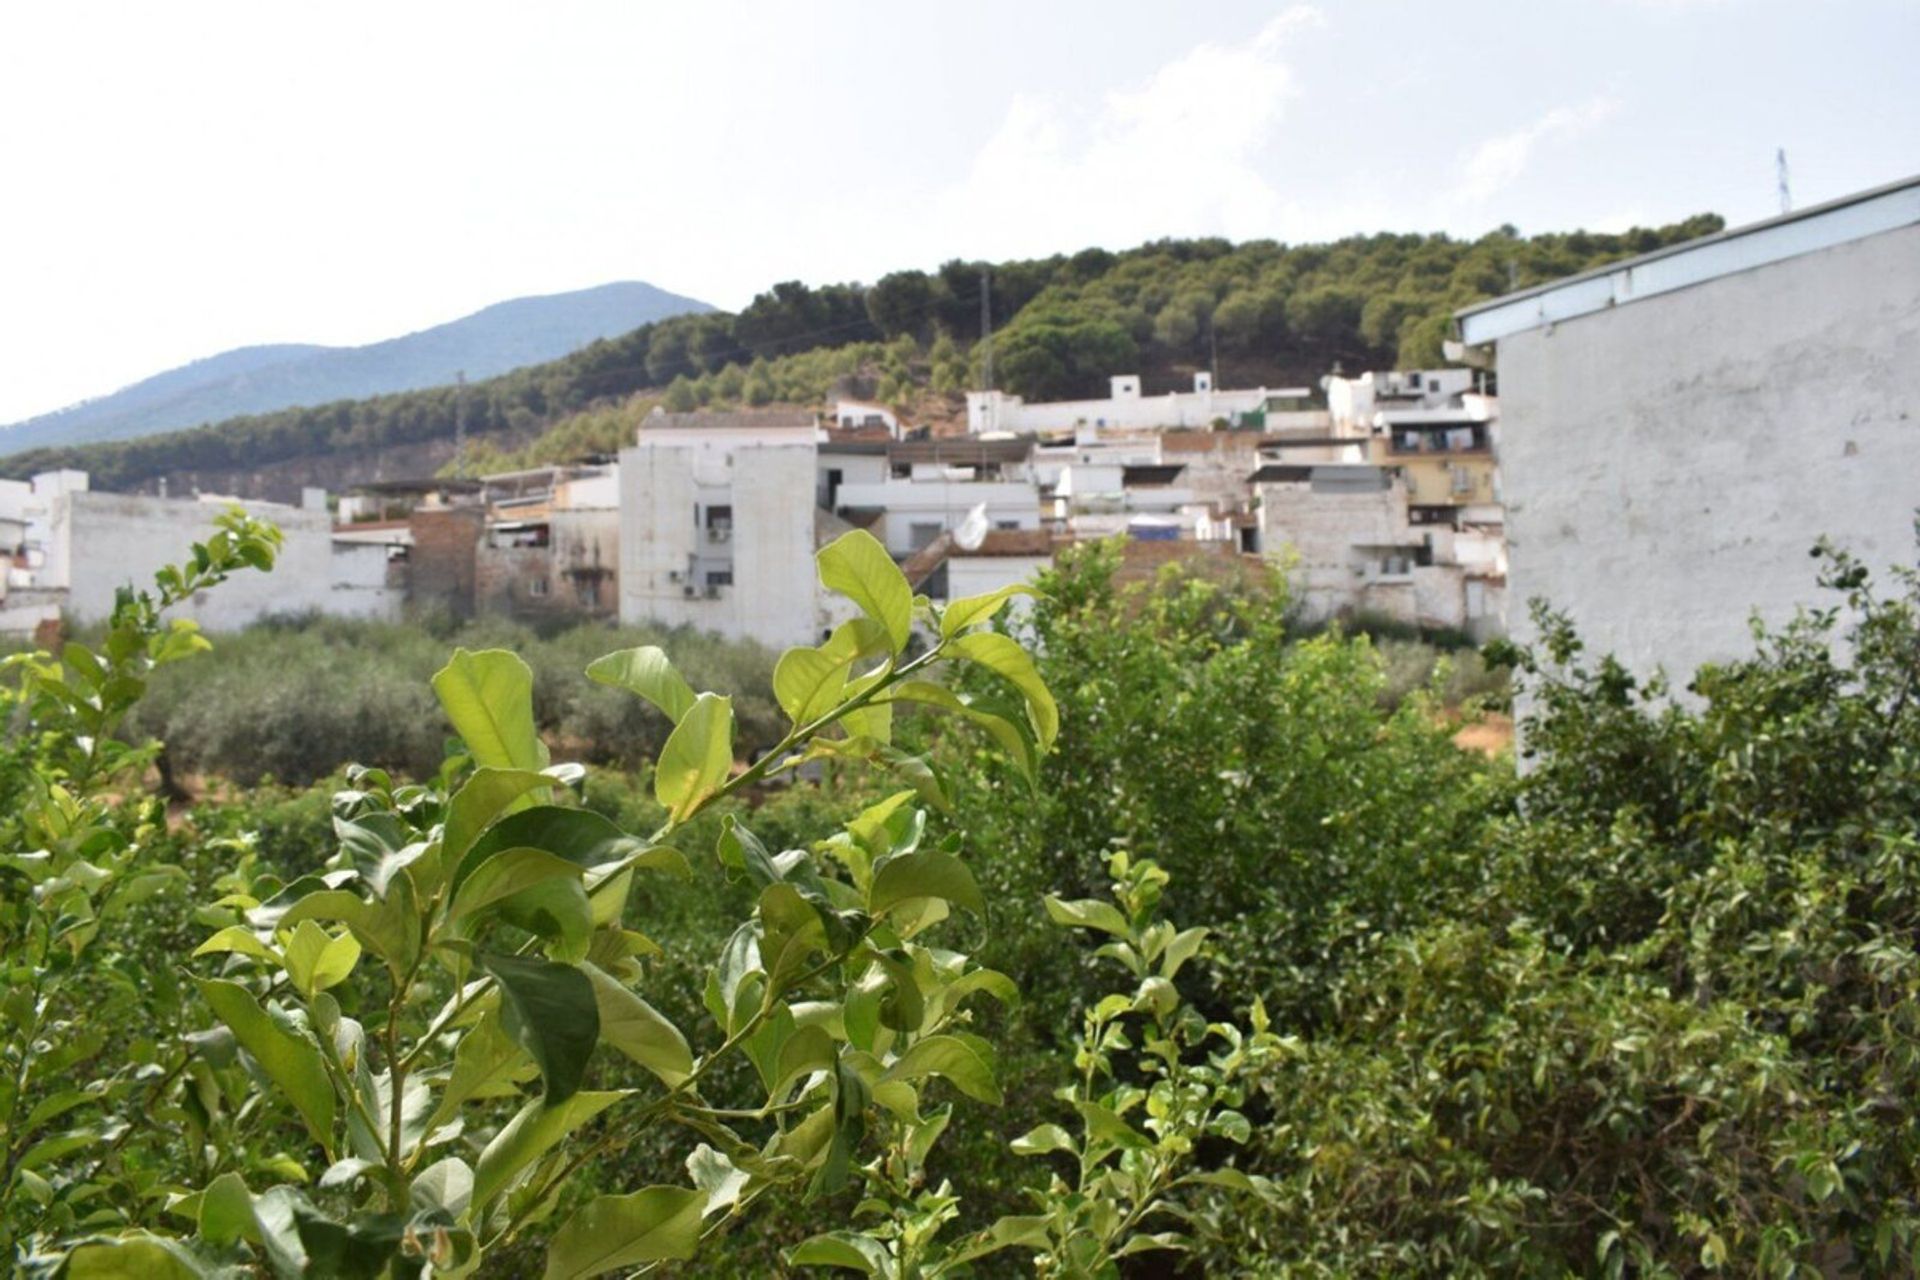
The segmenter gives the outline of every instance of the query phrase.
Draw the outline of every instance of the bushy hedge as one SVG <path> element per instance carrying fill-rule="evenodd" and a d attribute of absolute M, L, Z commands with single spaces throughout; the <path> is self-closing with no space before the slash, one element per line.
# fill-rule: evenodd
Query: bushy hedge
<path fill-rule="evenodd" d="M 1326 996 L 1339 1016 L 1299 1027 L 1296 1058 L 1264 1090 L 1264 1165 L 1283 1191 L 1214 1262 L 1293 1274 L 1821 1274 L 1912 1275 L 1920 1213 L 1920 952 L 1920 706 L 1920 594 L 1908 573 L 1891 600 L 1875 597 L 1860 566 L 1836 556 L 1825 579 L 1842 603 L 1759 636 L 1752 658 L 1697 672 L 1685 696 L 1584 652 L 1565 621 L 1544 613 L 1540 651 L 1521 657 L 1534 710 L 1522 726 L 1533 767 L 1519 787 L 1517 808 L 1452 856 L 1473 869 L 1463 885 L 1410 900 L 1404 924 L 1332 977 Z"/>
<path fill-rule="evenodd" d="M 591 683 L 580 674 L 594 656 L 647 642 L 668 645 L 690 680 L 734 695 L 743 750 L 777 741 L 783 722 L 769 692 L 772 655 L 762 647 L 694 632 L 587 624 L 549 635 L 515 624 L 487 620 L 448 630 L 410 624 L 303 618 L 270 622 L 221 639 L 218 661 L 165 668 L 137 714 L 136 729 L 166 742 L 166 764 L 172 775 L 213 774 L 248 787 L 267 777 L 304 786 L 351 762 L 375 765 L 423 778 L 439 767 L 449 731 L 427 682 L 453 646 L 510 648 L 520 652 L 535 672 L 535 710 L 541 730 L 577 758 L 628 767 L 657 753 L 670 727 L 661 715 L 620 690 Z"/>
<path fill-rule="evenodd" d="M 1198 1210 L 1196 1275 L 1913 1274 L 1920 1199 L 1920 589 L 1909 574 L 1883 599 L 1845 556 L 1826 561 L 1837 606 L 1758 637 L 1752 658 L 1695 673 L 1684 694 L 1585 652 L 1566 623 L 1543 613 L 1543 642 L 1521 664 L 1527 772 L 1456 748 L 1440 699 L 1420 690 L 1392 697 L 1391 641 L 1289 632 L 1282 589 L 1231 591 L 1173 573 L 1143 588 L 1120 588 L 1111 551 L 1088 547 L 1067 558 L 1023 623 L 1061 708 L 1061 744 L 1031 788 L 964 731 L 917 739 L 941 757 L 965 822 L 930 829 L 960 836 L 989 904 L 968 949 L 1020 981 L 1023 1007 L 982 1027 L 1003 1054 L 1006 1108 L 946 1136 L 929 1177 L 953 1179 L 971 1221 L 1023 1207 L 1010 1189 L 1031 1181 L 1003 1140 L 1047 1116 L 1084 1008 L 1103 989 L 1091 947 L 1044 925 L 1040 893 L 1099 894 L 1105 855 L 1119 842 L 1173 871 L 1169 915 L 1216 930 L 1208 958 L 1180 976 L 1187 995 L 1222 1017 L 1261 997 L 1290 1046 L 1247 1101 L 1255 1142 L 1233 1159 L 1275 1184 L 1257 1212 Z M 706 854 L 712 831 L 688 833 L 699 882 L 642 912 L 671 957 L 713 953 L 736 892 Z M 782 1209 L 700 1259 L 702 1274 L 768 1274 L 779 1249 L 855 1208 L 835 1201 Z M 523 637 L 548 726 L 590 725 L 578 655 L 614 646 L 607 638 Z M 832 776 L 735 811 L 775 849 L 801 839 L 817 806 L 847 807 Z M 294 798 L 248 820 L 277 859 L 330 838 Z M 671 1016 L 700 1017 L 693 963 L 665 960 L 651 971 L 649 995 Z M 653 802 L 632 778 L 592 778 L 587 802 L 645 830 Z M 611 1187 L 672 1174 L 668 1153 L 633 1147 L 600 1171 Z M 675 659 L 754 680 L 749 655 L 669 637 Z M 227 643 L 223 670 L 245 645 L 286 656 L 329 630 L 312 626 Z M 649 731 L 615 722 L 598 744 Z M 343 652 L 380 652 L 375 628 Z"/>

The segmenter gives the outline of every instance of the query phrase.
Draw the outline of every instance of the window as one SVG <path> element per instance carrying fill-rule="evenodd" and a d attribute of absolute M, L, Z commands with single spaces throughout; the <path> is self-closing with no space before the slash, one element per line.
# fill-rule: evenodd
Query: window
<path fill-rule="evenodd" d="M 916 522 L 910 525 L 910 545 L 913 550 L 920 550 L 932 544 L 944 530 L 944 525 L 937 523 L 922 523 Z"/>
<path fill-rule="evenodd" d="M 1009 531 L 1018 529 L 1019 525 L 1017 520 L 997 520 L 994 527 L 998 530 Z"/>
<path fill-rule="evenodd" d="M 534 598 L 546 598 L 549 593 L 549 580 L 543 577 L 529 580 L 528 585 L 528 594 Z"/>
<path fill-rule="evenodd" d="M 724 586 L 731 586 L 733 582 L 733 574 L 730 570 L 712 570 L 707 572 L 705 576 L 705 583 L 710 588 Z"/>

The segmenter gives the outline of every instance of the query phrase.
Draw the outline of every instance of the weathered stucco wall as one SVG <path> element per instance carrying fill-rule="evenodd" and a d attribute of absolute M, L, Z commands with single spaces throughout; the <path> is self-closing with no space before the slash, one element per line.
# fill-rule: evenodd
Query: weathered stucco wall
<path fill-rule="evenodd" d="M 1532 635 L 1526 602 L 1540 596 L 1571 615 L 1594 651 L 1613 651 L 1643 673 L 1658 664 L 1682 678 L 1702 662 L 1739 656 L 1751 650 L 1746 621 L 1754 609 L 1776 623 L 1802 604 L 1822 603 L 1808 549 L 1824 533 L 1881 567 L 1915 558 L 1911 523 L 1920 499 L 1920 227 L 1907 227 L 1503 339 L 1498 346 L 1502 416 L 1500 451 L 1510 547 L 1509 625 L 1520 639 Z"/>
<path fill-rule="evenodd" d="M 84 491 L 61 495 L 53 500 L 48 581 L 67 587 L 66 612 L 81 623 L 100 621 L 111 612 L 118 587 L 150 584 L 155 570 L 185 557 L 192 542 L 208 537 L 223 505 Z M 178 614 L 193 618 L 209 630 L 236 629 L 268 615 L 327 612 L 334 606 L 331 519 L 327 512 L 276 506 L 254 511 L 279 526 L 285 540 L 272 574 L 245 571 L 180 607 Z"/>
<path fill-rule="evenodd" d="M 816 452 L 810 445 L 761 445 L 734 449 L 697 442 L 647 445 L 621 453 L 619 614 L 622 622 L 688 625 L 777 647 L 817 642 L 820 616 L 813 559 Z M 716 502 L 723 496 L 732 508 L 730 540 L 725 545 L 733 580 L 709 597 L 703 581 L 690 581 L 689 566 L 719 562 L 695 519 L 696 502 Z"/>

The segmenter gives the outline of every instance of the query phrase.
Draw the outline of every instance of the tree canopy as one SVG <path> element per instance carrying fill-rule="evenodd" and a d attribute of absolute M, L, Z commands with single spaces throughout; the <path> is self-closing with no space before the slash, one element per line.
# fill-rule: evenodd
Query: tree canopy
<path fill-rule="evenodd" d="M 466 428 L 474 436 L 539 430 L 585 410 L 649 391 L 685 403 L 678 380 L 727 379 L 715 392 L 725 400 L 766 403 L 782 397 L 781 364 L 812 352 L 890 343 L 972 345 L 972 381 L 983 372 L 978 342 L 983 274 L 989 283 L 997 386 L 1032 399 L 1104 394 L 1107 377 L 1129 371 L 1160 379 L 1211 365 L 1226 383 L 1308 386 L 1337 364 L 1349 369 L 1436 366 L 1452 311 L 1473 302 L 1717 231 L 1723 219 L 1707 213 L 1668 226 L 1605 234 L 1581 231 L 1524 236 L 1505 226 L 1472 241 L 1427 234 L 1381 234 L 1303 245 L 1212 238 L 1156 241 L 1120 253 L 1094 247 L 1069 255 L 995 263 L 952 260 L 933 270 L 892 271 L 872 285 L 780 282 L 738 312 L 677 316 L 466 388 Z M 0 475 L 25 476 L 56 467 L 86 468 L 103 488 L 133 488 L 170 472 L 254 468 L 310 455 L 369 452 L 453 436 L 461 393 L 444 387 L 237 418 L 192 430 L 78 447 L 32 450 L 0 459 Z M 918 366 L 950 393 L 958 379 L 955 359 L 947 352 Z"/>

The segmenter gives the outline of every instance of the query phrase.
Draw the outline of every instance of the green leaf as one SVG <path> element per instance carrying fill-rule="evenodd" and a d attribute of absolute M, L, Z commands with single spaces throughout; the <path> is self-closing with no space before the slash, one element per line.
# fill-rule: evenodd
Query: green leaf
<path fill-rule="evenodd" d="M 539 1099 L 530 1100 L 501 1130 L 481 1153 L 475 1172 L 472 1205 L 483 1208 L 564 1137 L 626 1095 L 621 1091 L 576 1093 L 560 1104 L 549 1106 Z"/>
<path fill-rule="evenodd" d="M 1035 781 L 1037 765 L 1032 729 L 970 697 L 964 698 L 943 686 L 926 681 L 904 681 L 888 691 L 893 700 L 933 706 L 959 714 L 987 731 L 1013 762 L 1030 785 Z"/>
<path fill-rule="evenodd" d="M 108 1241 L 92 1241 L 78 1246 L 68 1255 L 62 1275 L 77 1280 L 204 1280 L 212 1273 L 195 1259 L 180 1242 L 144 1232 Z"/>
<path fill-rule="evenodd" d="M 446 1157 L 427 1168 L 414 1178 L 409 1189 L 410 1206 L 417 1212 L 430 1212 L 436 1209 L 444 1210 L 448 1215 L 457 1220 L 465 1215 L 469 1207 L 475 1180 L 474 1170 L 460 1157 Z"/>
<path fill-rule="evenodd" d="M 545 1280 L 575 1280 L 643 1262 L 692 1258 L 698 1246 L 706 1195 L 698 1190 L 664 1185 L 647 1187 L 628 1195 L 601 1197 L 582 1206 L 562 1225 L 549 1244 Z"/>
<path fill-rule="evenodd" d="M 570 881 L 579 892 L 584 905 L 586 896 L 581 886 L 582 868 L 567 859 L 537 847 L 514 847 L 489 855 L 460 883 L 449 909 L 449 919 L 459 921 L 476 916 L 492 905 L 548 881 L 559 879 Z"/>
<path fill-rule="evenodd" d="M 695 703 L 695 693 L 672 665 L 664 651 L 655 646 L 642 646 L 605 655 L 588 666 L 585 674 L 595 682 L 629 690 L 655 706 L 672 722 L 677 724 Z"/>
<path fill-rule="evenodd" d="M 770 1102 L 778 1103 L 785 1100 L 784 1095 L 794 1081 L 813 1072 L 832 1069 L 837 1056 L 835 1042 L 825 1028 L 816 1024 L 799 1028 L 781 1044 L 777 1060 L 767 1082 Z"/>
<path fill-rule="evenodd" d="M 1077 1101 L 1073 1103 L 1086 1129 L 1089 1145 L 1096 1141 L 1111 1143 L 1117 1146 L 1136 1149 L 1150 1147 L 1151 1140 L 1134 1129 L 1114 1110 L 1099 1103 Z"/>
<path fill-rule="evenodd" d="M 387 1267 L 398 1253 L 407 1228 L 405 1220 L 394 1214 L 359 1213 L 345 1224 L 334 1221 L 312 1205 L 298 1189 L 280 1185 L 255 1198 L 255 1215 L 263 1250 L 278 1274 L 337 1277 L 341 1280 L 371 1280 L 389 1274 Z"/>
<path fill-rule="evenodd" d="M 303 920 L 333 920 L 345 923 L 362 945 L 398 973 L 411 966 L 419 947 L 419 921 L 410 876 L 401 874 L 389 886 L 388 897 L 370 902 L 347 890 L 319 890 L 303 896 L 278 917 L 278 927 L 285 930 Z"/>
<path fill-rule="evenodd" d="M 518 847 L 540 850 L 562 859 L 589 873 L 593 884 L 613 874 L 621 866 L 656 866 L 678 870 L 685 867 L 684 858 L 675 851 L 650 849 L 645 842 L 627 834 L 607 818 L 590 810 L 554 805 L 538 805 L 507 816 L 492 824 L 470 847 L 454 871 L 450 887 L 457 893 L 467 877 L 495 854 Z"/>
<path fill-rule="evenodd" d="M 837 662 L 843 659 L 853 661 L 892 654 L 891 639 L 886 627 L 866 616 L 847 620 L 832 630 L 828 638 L 819 648 L 822 653 Z"/>
<path fill-rule="evenodd" d="M 281 960 L 252 930 L 242 926 L 234 925 L 223 928 L 209 938 L 192 953 L 195 958 L 211 954 L 235 952 L 277 964 Z"/>
<path fill-rule="evenodd" d="M 1124 915 L 1111 903 L 1095 899 L 1088 899 L 1068 901 L 1049 895 L 1044 900 L 1045 909 L 1053 923 L 1069 927 L 1080 927 L 1097 929 L 1124 939 L 1132 937 L 1132 931 Z"/>
<path fill-rule="evenodd" d="M 934 1075 L 945 1078 L 967 1095 L 978 1101 L 998 1105 L 1003 1097 L 995 1082 L 991 1065 L 975 1046 L 953 1035 L 939 1034 L 925 1037 L 913 1044 L 883 1075 L 884 1080 L 914 1080 Z"/>
<path fill-rule="evenodd" d="M 977 884 L 971 872 L 960 859 L 952 854 L 936 850 L 922 850 L 889 858 L 875 870 L 868 896 L 868 913 L 877 918 L 899 904 L 921 898 L 936 897 L 981 913 L 985 909 Z"/>
<path fill-rule="evenodd" d="M 867 738 L 880 745 L 891 744 L 893 707 L 891 702 L 883 698 L 877 698 L 840 715 L 838 722 L 850 739 Z M 847 683 L 842 696 L 849 701 L 859 698 L 885 678 L 886 671 L 878 670 Z"/>
<path fill-rule="evenodd" d="M 791 1267 L 812 1266 L 838 1267 L 861 1272 L 870 1277 L 891 1276 L 891 1257 L 879 1242 L 859 1233 L 842 1231 L 813 1236 L 787 1252 L 786 1261 Z"/>
<path fill-rule="evenodd" d="M 526 1054 L 504 1029 L 499 1012 L 487 1012 L 460 1040 L 455 1050 L 452 1070 L 439 1104 L 427 1126 L 430 1131 L 446 1123 L 468 1099 L 490 1097 L 510 1090 L 511 1082 L 526 1069 Z"/>
<path fill-rule="evenodd" d="M 551 776 L 532 770 L 483 767 L 476 770 L 450 801 L 443 831 L 442 846 L 445 865 L 456 866 L 489 824 L 516 807 L 525 807 L 521 803 L 529 793 L 557 785 Z"/>
<path fill-rule="evenodd" d="M 1194 927 L 1180 932 L 1170 941 L 1159 962 L 1161 976 L 1170 979 L 1175 978 L 1181 968 L 1199 952 L 1209 934 L 1209 930 L 1203 927 Z"/>
<path fill-rule="evenodd" d="M 220 979 L 195 979 L 204 999 L 304 1119 L 310 1132 L 331 1158 L 336 1099 L 317 1043 L 282 1029 L 244 986 Z"/>
<path fill-rule="evenodd" d="M 362 947 L 350 932 L 344 931 L 336 938 L 311 919 L 305 919 L 298 922 L 285 943 L 284 961 L 287 972 L 295 988 L 307 999 L 346 980 L 361 957 Z"/>
<path fill-rule="evenodd" d="M 989 1231 L 989 1236 L 997 1247 L 1022 1247 L 1043 1250 L 1050 1249 L 1052 1243 L 1048 1228 L 1048 1221 L 1045 1217 L 1030 1215 L 1015 1215 L 998 1218 Z"/>
<path fill-rule="evenodd" d="M 841 699 L 853 659 L 849 656 L 836 659 L 820 649 L 801 647 L 787 650 L 779 659 L 773 672 L 773 688 L 777 702 L 796 727 L 810 723 L 831 710 Z"/>
<path fill-rule="evenodd" d="M 257 1242 L 258 1236 L 253 1207 L 253 1197 L 241 1176 L 234 1172 L 227 1172 L 214 1179 L 202 1192 L 197 1220 L 200 1238 L 217 1246 L 224 1246 L 242 1238 Z"/>
<path fill-rule="evenodd" d="M 701 1142 L 684 1162 L 695 1185 L 706 1197 L 702 1215 L 706 1217 L 733 1207 L 751 1182 L 750 1175 L 736 1166 L 726 1155 Z"/>
<path fill-rule="evenodd" d="M 1010 1148 L 1014 1155 L 1025 1156 L 1041 1155 L 1055 1152 L 1074 1152 L 1076 1148 L 1072 1138 L 1065 1129 L 1053 1124 L 1044 1124 L 1011 1141 Z"/>
<path fill-rule="evenodd" d="M 982 968 L 970 971 L 947 986 L 945 996 L 948 1008 L 957 1007 L 961 1001 L 976 991 L 984 991 L 1004 1006 L 1013 1007 L 1020 1003 L 1020 991 L 1011 978 L 996 970 Z"/>
<path fill-rule="evenodd" d="M 578 876 L 547 878 L 500 900 L 491 910 L 503 920 L 544 940 L 549 958 L 574 965 L 586 957 L 591 944 L 593 908 Z"/>
<path fill-rule="evenodd" d="M 840 536 L 816 554 L 822 584 L 853 601 L 871 619 L 885 628 L 895 654 L 905 649 L 910 633 L 913 598 L 911 586 L 880 542 L 868 532 L 856 529 Z"/>
<path fill-rule="evenodd" d="M 703 692 L 671 733 L 657 763 L 654 781 L 656 799 L 676 823 L 686 820 L 726 782 L 733 766 L 733 719 L 730 698 Z"/>
<path fill-rule="evenodd" d="M 550 1107 L 560 1104 L 577 1092 L 591 1051 L 599 1036 L 598 1007 L 592 983 L 584 972 L 575 966 L 533 958 L 483 953 L 480 962 L 498 980 L 503 996 L 504 1029 L 531 1055 L 539 1069 L 545 1085 L 544 1102 Z"/>
<path fill-rule="evenodd" d="M 1114 1254 L 1115 1259 L 1156 1250 L 1167 1250 L 1184 1251 L 1190 1248 L 1191 1241 L 1186 1237 L 1172 1231 L 1131 1236 Z"/>
<path fill-rule="evenodd" d="M 597 967 L 587 964 L 581 966 L 591 982 L 598 1009 L 600 1038 L 672 1087 L 687 1080 L 693 1065 L 690 1048 L 679 1030 L 640 996 Z"/>
<path fill-rule="evenodd" d="M 943 638 L 951 638 L 971 626 L 989 622 L 1009 600 L 1018 595 L 1032 596 L 1036 593 L 1030 585 L 1023 583 L 1000 588 L 993 591 L 952 601 L 941 615 L 941 634 Z"/>
<path fill-rule="evenodd" d="M 806 1196 L 810 1199 L 835 1193 L 847 1184 L 852 1167 L 852 1157 L 865 1129 L 865 1117 L 871 1094 L 859 1073 L 843 1058 L 835 1063 L 833 1099 L 829 1114 L 825 1146 L 807 1186 Z"/>
<path fill-rule="evenodd" d="M 522 659 L 508 650 L 487 650 L 474 653 L 458 648 L 446 666 L 432 678 L 432 684 L 452 725 L 479 766 L 538 772 L 549 764 L 547 750 L 538 737 L 532 709 L 532 672 Z"/>
<path fill-rule="evenodd" d="M 949 651 L 959 657 L 985 667 L 1010 682 L 1024 696 L 1041 751 L 1049 750 L 1058 734 L 1059 720 L 1057 705 L 1026 651 L 1009 637 L 991 632 L 971 632 L 949 642 Z"/>

